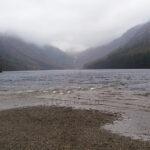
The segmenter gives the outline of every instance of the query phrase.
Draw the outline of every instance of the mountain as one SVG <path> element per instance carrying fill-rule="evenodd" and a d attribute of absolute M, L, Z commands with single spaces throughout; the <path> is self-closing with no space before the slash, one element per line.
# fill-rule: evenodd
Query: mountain
<path fill-rule="evenodd" d="M 103 58 L 113 51 L 120 48 L 121 47 L 122 47 L 128 43 L 129 41 L 130 43 L 130 39 L 134 38 L 134 37 L 136 33 L 141 27 L 143 25 L 137 25 L 136 27 L 132 28 L 129 30 L 124 34 L 120 37 L 105 45 L 99 46 L 100 47 L 91 48 L 87 50 L 80 53 L 77 57 L 76 63 L 77 65 L 78 66 L 82 68 L 85 64 L 95 61 L 95 60 Z"/>
<path fill-rule="evenodd" d="M 59 49 L 55 47 L 51 46 L 38 46 L 34 44 L 26 42 L 21 39 L 17 37 L 11 36 L 0 35 L 0 64 L 3 70 L 36 70 L 43 69 L 41 70 L 48 69 L 62 69 L 71 68 L 73 64 L 73 62 L 72 58 L 65 53 Z"/>
<path fill-rule="evenodd" d="M 147 23 L 142 25 L 140 25 L 135 27 L 126 32 L 120 39 L 117 39 L 117 41 L 122 41 L 122 39 L 126 39 L 126 43 L 125 41 L 124 44 L 119 45 L 115 50 L 113 46 L 113 51 L 110 53 L 106 56 L 102 58 L 101 57 L 97 60 L 91 63 L 86 64 L 85 67 L 86 68 L 98 69 L 101 68 L 150 68 L 150 22 Z M 113 44 L 113 43 L 114 42 L 110 43 Z"/>

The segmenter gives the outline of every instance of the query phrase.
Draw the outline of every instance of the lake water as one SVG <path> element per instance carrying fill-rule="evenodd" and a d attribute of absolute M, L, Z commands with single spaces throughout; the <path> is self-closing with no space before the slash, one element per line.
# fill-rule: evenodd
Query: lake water
<path fill-rule="evenodd" d="M 71 106 L 76 108 L 89 109 L 89 108 L 104 111 L 121 113 L 123 118 L 118 121 L 115 121 L 114 124 L 104 126 L 104 128 L 112 132 L 120 134 L 125 136 L 129 136 L 135 139 L 150 140 L 150 70 L 121 70 L 62 70 L 40 71 L 31 71 L 9 72 L 4 72 L 0 74 L 0 110 L 20 107 L 29 106 L 44 105 Z"/>

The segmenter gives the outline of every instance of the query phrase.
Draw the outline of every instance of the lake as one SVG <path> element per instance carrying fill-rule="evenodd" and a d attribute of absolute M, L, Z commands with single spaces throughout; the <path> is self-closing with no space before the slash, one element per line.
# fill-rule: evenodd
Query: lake
<path fill-rule="evenodd" d="M 4 72 L 0 74 L 0 108 L 1 110 L 13 108 L 22 107 L 42 105 L 51 105 L 64 106 L 85 109 L 95 109 L 108 112 L 114 112 L 122 114 L 122 118 L 112 124 L 104 126 L 104 128 L 112 132 L 120 134 L 125 136 L 129 136 L 135 139 L 150 140 L 150 70 L 140 69 L 142 70 L 131 70 L 124 69 L 120 70 L 60 70 L 38 71 L 32 71 Z"/>

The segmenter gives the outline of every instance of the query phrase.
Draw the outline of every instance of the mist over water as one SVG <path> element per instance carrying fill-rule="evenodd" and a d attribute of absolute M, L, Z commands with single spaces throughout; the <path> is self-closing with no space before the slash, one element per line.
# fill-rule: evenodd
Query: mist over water
<path fill-rule="evenodd" d="M 92 109 L 112 114 L 114 113 L 120 115 L 119 119 L 110 124 L 103 125 L 103 129 L 107 130 L 113 133 L 144 141 L 150 141 L 150 70 L 144 68 L 150 68 L 150 22 L 149 18 L 150 14 L 150 0 L 127 0 L 125 1 L 115 0 L 39 0 L 0 0 L 0 111 L 17 108 L 40 106 L 72 107 L 74 109 Z M 38 140 L 41 138 L 45 139 L 44 135 L 39 135 Z M 36 71 L 19 71 L 21 70 L 38 70 Z M 131 68 L 129 69 L 119 69 L 121 68 Z"/>
<path fill-rule="evenodd" d="M 108 42 L 120 36 L 127 30 L 135 25 L 149 21 L 149 14 L 150 0 L 128 0 L 124 1 L 116 0 L 105 0 L 107 1 L 99 0 L 70 0 L 54 0 L 56 1 L 48 0 L 10 0 L 0 0 L 0 23 L 0 32 L 11 34 L 15 34 L 23 38 L 28 41 L 31 41 L 37 44 L 52 45 L 56 46 L 65 51 L 81 51 L 86 49 L 92 47 L 98 46 Z"/>

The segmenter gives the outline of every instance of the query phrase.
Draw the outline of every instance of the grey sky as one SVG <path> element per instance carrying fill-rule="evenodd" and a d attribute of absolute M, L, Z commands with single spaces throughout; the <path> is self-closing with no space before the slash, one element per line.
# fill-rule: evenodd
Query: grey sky
<path fill-rule="evenodd" d="M 18 34 L 20 36 L 38 43 L 51 44 L 63 49 L 64 50 L 70 50 L 79 51 L 91 47 L 103 44 L 119 36 L 128 29 L 133 26 L 150 20 L 150 0 L 0 0 L 0 32 L 9 32 Z"/>

